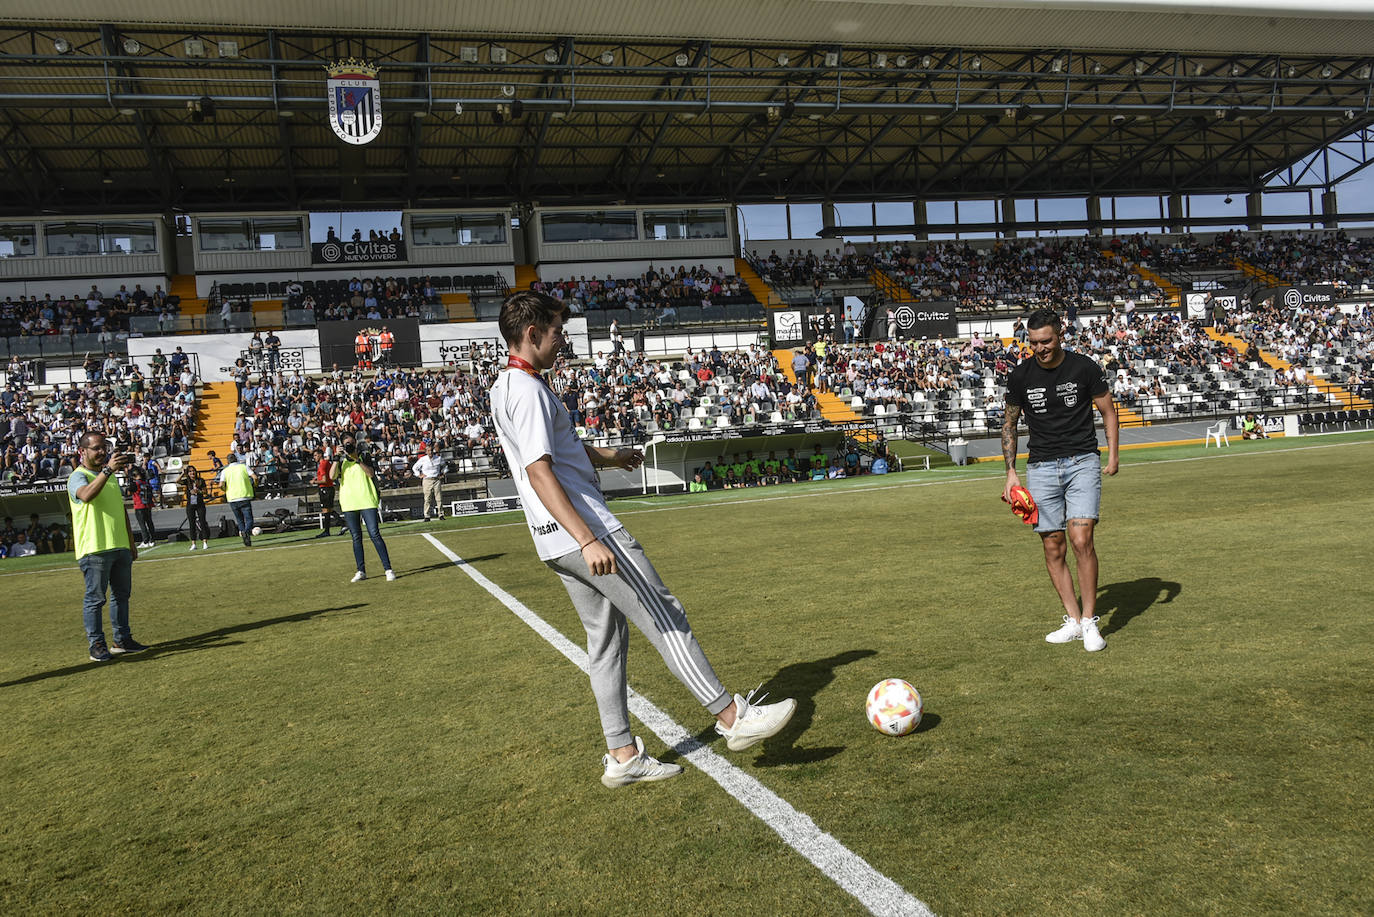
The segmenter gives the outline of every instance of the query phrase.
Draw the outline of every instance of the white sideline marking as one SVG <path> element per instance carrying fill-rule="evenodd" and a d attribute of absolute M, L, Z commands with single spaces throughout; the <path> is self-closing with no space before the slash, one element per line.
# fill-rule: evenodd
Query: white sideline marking
<path fill-rule="evenodd" d="M 647 699 L 630 688 L 628 694 L 630 711 L 652 732 L 717 783 L 812 864 L 875 915 L 916 915 L 934 917 L 932 910 L 817 826 L 812 819 L 694 738 L 692 734 Z M 422 533 L 425 539 L 585 673 L 589 673 L 586 653 L 512 595 L 479 572 L 429 533 Z"/>

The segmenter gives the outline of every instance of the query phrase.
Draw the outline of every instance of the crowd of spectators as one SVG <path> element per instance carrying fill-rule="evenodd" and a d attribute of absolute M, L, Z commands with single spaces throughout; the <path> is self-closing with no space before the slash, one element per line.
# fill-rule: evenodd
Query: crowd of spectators
<path fill-rule="evenodd" d="M 160 284 L 151 292 L 145 291 L 139 283 L 131 291 L 123 284 L 113 293 L 102 291 L 96 284 L 85 294 L 60 295 L 55 298 L 51 295 L 9 298 L 0 303 L 0 336 L 30 336 L 110 333 L 112 342 L 114 333 L 129 331 L 129 318 L 135 316 L 157 316 L 166 323 L 174 322 L 179 310 L 179 298 L 165 294 Z"/>
<path fill-rule="evenodd" d="M 819 254 L 801 249 L 789 249 L 785 255 L 773 249 L 765 257 L 754 249 L 748 256 L 749 263 L 766 282 L 778 286 L 810 288 L 815 296 L 819 296 L 827 283 L 868 280 L 873 262 L 868 255 L 860 253 L 852 242 L 846 242 L 835 250 L 827 248 Z"/>
<path fill-rule="evenodd" d="M 1102 240 L 1085 236 L 1059 239 L 1006 240 L 978 249 L 969 241 L 934 242 L 919 249 L 904 243 L 883 243 L 874 252 L 875 263 L 920 300 L 954 299 L 963 312 L 983 313 L 1007 309 L 1028 310 L 1044 307 L 1063 309 L 1071 305 L 1086 309 L 1095 303 L 1149 300 L 1161 295 L 1154 283 L 1135 272 L 1124 260 L 1104 256 Z"/>
<path fill-rule="evenodd" d="M 64 478 L 77 466 L 77 442 L 82 431 L 103 431 L 110 441 L 112 452 L 134 453 L 137 464 L 157 476 L 158 459 L 188 454 L 197 416 L 196 378 L 184 353 L 177 352 L 172 360 L 155 363 L 150 379 L 140 369 L 117 358 L 107 357 L 85 383 L 52 386 L 46 391 L 32 384 L 32 374 L 22 361 L 10 360 L 5 388 L 0 391 L 0 409 L 5 422 L 0 425 L 0 484 L 22 487 Z"/>
<path fill-rule="evenodd" d="M 430 276 L 416 278 L 375 276 L 371 277 L 356 277 L 333 284 L 313 284 L 310 290 L 299 280 L 289 281 L 285 287 L 285 306 L 289 309 L 311 310 L 318 321 L 347 320 L 384 320 L 402 317 L 420 317 L 424 304 L 440 302 L 440 297 Z"/>
<path fill-rule="evenodd" d="M 534 281 L 530 289 L 546 293 L 566 302 L 574 314 L 611 309 L 656 310 L 661 318 L 670 319 L 679 307 L 757 302 L 746 283 L 739 277 L 718 264 L 713 271 L 700 264 L 693 267 L 683 265 L 649 269 L 637 277 L 616 279 L 581 276 L 575 279 Z"/>
<path fill-rule="evenodd" d="M 6 515 L 0 527 L 0 559 L 62 553 L 70 550 L 71 544 L 70 530 L 64 522 L 43 523 L 36 512 L 29 516 L 27 525 L 17 525 L 12 517 Z"/>
<path fill-rule="evenodd" d="M 495 453 L 495 439 L 489 416 L 488 388 L 497 370 L 495 347 L 489 347 L 474 360 L 473 369 L 380 370 L 375 376 L 337 368 L 322 377 L 305 377 L 298 372 L 252 375 L 240 389 L 240 405 L 230 449 L 254 471 L 266 493 L 280 493 L 314 475 L 317 449 L 323 458 L 333 459 L 345 433 L 352 433 L 368 444 L 369 453 L 376 461 L 383 487 L 415 486 L 410 469 L 421 450 L 453 459 Z"/>

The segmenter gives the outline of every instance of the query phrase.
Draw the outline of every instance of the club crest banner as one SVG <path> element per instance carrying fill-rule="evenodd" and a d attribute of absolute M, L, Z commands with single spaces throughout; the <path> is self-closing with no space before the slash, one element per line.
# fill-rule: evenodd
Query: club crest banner
<path fill-rule="evenodd" d="M 382 109 L 380 87 L 376 66 L 351 58 L 328 65 L 327 96 L 330 125 L 336 135 L 345 142 L 356 145 L 366 144 L 378 136 L 382 123 Z"/>

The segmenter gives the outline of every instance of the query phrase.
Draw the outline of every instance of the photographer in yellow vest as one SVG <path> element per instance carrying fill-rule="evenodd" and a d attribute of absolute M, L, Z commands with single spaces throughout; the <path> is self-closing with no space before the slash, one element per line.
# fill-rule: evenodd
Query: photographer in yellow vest
<path fill-rule="evenodd" d="M 380 499 L 371 458 L 361 453 L 357 438 L 350 434 L 345 437 L 342 443 L 343 456 L 332 463 L 330 477 L 338 482 L 338 504 L 352 538 L 356 572 L 351 581 L 355 583 L 366 579 L 364 552 L 362 542 L 362 526 L 366 526 L 369 537 L 383 565 L 387 582 L 395 579 L 386 545 L 380 534 Z"/>
<path fill-rule="evenodd" d="M 110 456 L 104 434 L 88 431 L 79 441 L 78 453 L 80 464 L 69 478 L 67 487 L 73 524 L 75 557 L 85 579 L 83 614 L 91 661 L 108 662 L 115 654 L 134 653 L 148 648 L 132 638 L 129 624 L 129 602 L 132 584 L 132 561 L 138 557 L 122 492 L 115 477 L 117 472 L 131 465 L 132 456 L 126 452 Z M 110 608 L 113 642 L 107 645 L 102 628 L 102 617 L 108 591 L 111 599 Z"/>

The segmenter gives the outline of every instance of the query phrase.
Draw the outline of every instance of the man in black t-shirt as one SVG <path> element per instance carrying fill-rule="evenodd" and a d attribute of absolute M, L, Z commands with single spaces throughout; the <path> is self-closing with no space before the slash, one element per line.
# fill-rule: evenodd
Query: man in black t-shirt
<path fill-rule="evenodd" d="M 1082 639 L 1088 652 L 1105 648 L 1095 614 L 1098 568 L 1093 532 L 1099 513 L 1102 474 L 1092 412 L 1094 405 L 1102 414 L 1109 453 L 1106 474 L 1115 475 L 1118 470 L 1118 418 L 1103 369 L 1087 356 L 1063 350 L 1061 321 L 1051 310 L 1038 310 L 1031 315 L 1026 328 L 1033 358 L 1022 361 L 1008 377 L 1002 444 L 1007 471 L 1003 499 L 1011 503 L 1011 491 L 1021 483 L 1016 471 L 1017 421 L 1024 412 L 1030 435 L 1026 485 L 1038 507 L 1037 532 L 1041 535 L 1048 573 L 1065 607 L 1064 625 L 1045 637 L 1048 643 L 1064 643 Z M 1075 555 L 1081 598 L 1081 607 L 1066 561 L 1066 530 Z"/>

